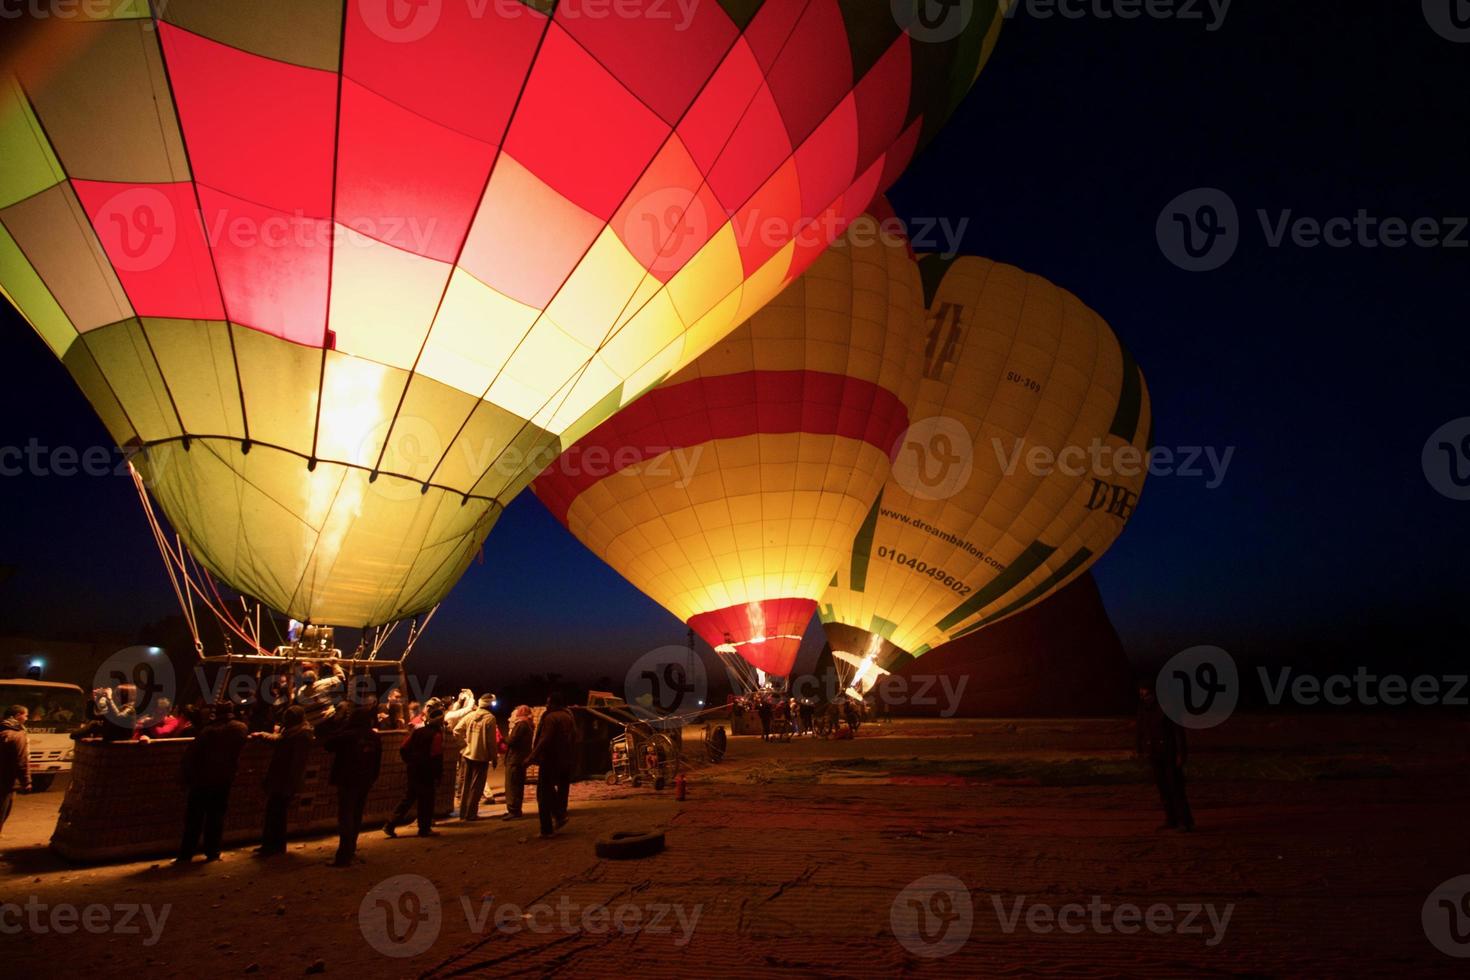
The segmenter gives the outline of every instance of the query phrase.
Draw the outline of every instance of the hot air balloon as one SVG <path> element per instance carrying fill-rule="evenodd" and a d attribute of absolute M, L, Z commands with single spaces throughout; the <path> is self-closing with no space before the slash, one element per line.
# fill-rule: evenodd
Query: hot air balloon
<path fill-rule="evenodd" d="M 458 579 L 507 501 L 565 446 L 699 355 L 796 278 L 937 129 L 984 64 L 1001 23 L 996 0 L 940 36 L 925 22 L 902 30 L 886 3 L 800 2 L 637 3 L 613 16 L 588 16 L 566 3 L 547 15 L 528 3 L 402 3 L 395 0 L 123 0 L 45 22 L 7 67 L 0 95 L 0 286 L 72 375 L 139 471 L 192 556 L 226 584 L 299 621 L 356 625 L 392 621 L 431 609 Z"/>
<path fill-rule="evenodd" d="M 917 386 L 922 326 L 918 272 L 902 235 L 858 236 L 861 222 L 784 293 L 687 368 L 585 436 L 532 484 L 538 496 L 575 536 L 619 573 L 694 629 L 736 668 L 736 680 L 758 685 L 764 675 L 788 676 L 819 596 L 826 587 L 888 473 L 890 451 L 908 423 L 908 404 Z"/>
<path fill-rule="evenodd" d="M 1101 318 L 1070 293 L 1037 276 L 983 258 L 923 256 L 920 261 L 928 310 L 928 330 L 914 424 L 905 435 L 890 476 L 823 599 L 820 615 L 833 650 L 896 672 L 927 651 L 1033 606 L 1085 572 L 1122 533 L 1138 502 L 1146 472 L 1151 419 L 1148 393 L 1140 368 Z"/>

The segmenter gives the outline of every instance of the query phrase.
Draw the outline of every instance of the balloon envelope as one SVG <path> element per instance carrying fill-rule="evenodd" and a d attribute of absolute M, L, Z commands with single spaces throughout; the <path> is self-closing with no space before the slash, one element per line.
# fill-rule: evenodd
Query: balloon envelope
<path fill-rule="evenodd" d="M 1145 477 L 1151 424 L 1150 401 L 1142 373 L 1105 322 L 1072 294 L 1035 275 L 982 258 L 926 256 L 920 260 L 928 308 L 928 333 L 914 423 L 905 435 L 890 477 L 822 602 L 821 615 L 834 650 L 868 656 L 889 667 L 1038 603 L 1089 568 L 1122 532 L 1136 507 Z"/>
<path fill-rule="evenodd" d="M 118 444 L 129 446 L 165 513 L 197 557 L 225 582 L 300 620 L 355 625 L 393 620 L 431 607 L 452 587 L 507 501 L 568 443 L 689 362 L 794 280 L 901 169 L 973 81 L 999 30 L 998 4 L 983 2 L 955 38 L 915 40 L 886 10 L 828 0 L 636 5 L 632 16 L 583 17 L 569 4 L 549 16 L 524 3 L 398 3 L 391 0 L 177 0 L 154 5 L 123 0 L 45 22 L 0 85 L 0 285 L 82 387 Z"/>
<path fill-rule="evenodd" d="M 917 385 L 922 326 L 918 272 L 903 238 L 856 235 L 862 221 L 780 297 L 679 374 L 593 431 L 536 480 L 535 492 L 577 537 L 618 572 L 689 625 L 714 647 L 735 652 L 767 674 L 787 676 L 817 604 L 888 473 L 890 451 L 908 423 L 910 401 Z"/>

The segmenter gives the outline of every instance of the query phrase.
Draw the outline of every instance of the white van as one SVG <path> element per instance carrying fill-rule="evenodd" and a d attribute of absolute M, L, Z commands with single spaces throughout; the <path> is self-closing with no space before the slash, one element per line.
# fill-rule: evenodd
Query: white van
<path fill-rule="evenodd" d="M 31 775 L 34 791 L 44 791 L 50 787 L 56 775 L 71 770 L 75 744 L 69 737 L 84 721 L 86 699 L 82 689 L 76 685 L 25 679 L 0 679 L 0 711 L 12 705 L 24 705 L 30 714 L 26 724 L 28 738 Z"/>

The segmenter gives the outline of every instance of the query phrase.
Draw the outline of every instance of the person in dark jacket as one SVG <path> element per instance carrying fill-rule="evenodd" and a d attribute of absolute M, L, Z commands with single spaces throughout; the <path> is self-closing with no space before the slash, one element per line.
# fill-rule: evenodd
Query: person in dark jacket
<path fill-rule="evenodd" d="M 505 798 L 506 813 L 501 818 L 506 820 L 519 819 L 522 815 L 527 768 L 533 745 L 534 726 L 532 709 L 526 705 L 520 705 L 512 712 L 506 745 Z"/>
<path fill-rule="evenodd" d="M 773 716 L 772 705 L 766 697 L 760 695 L 757 705 L 757 712 L 762 732 L 762 741 L 770 741 Z"/>
<path fill-rule="evenodd" d="M 444 707 L 435 700 L 426 707 L 424 725 L 410 732 L 399 749 L 399 753 L 406 766 L 407 785 L 405 794 L 384 825 L 384 834 L 389 837 L 397 837 L 395 827 L 405 822 L 410 809 L 417 810 L 418 837 L 434 836 L 433 815 L 437 785 L 444 775 Z"/>
<path fill-rule="evenodd" d="M 188 864 L 199 850 L 201 833 L 206 861 L 220 861 L 225 816 L 231 787 L 241 752 L 248 737 L 248 727 L 234 717 L 234 706 L 227 700 L 215 706 L 214 721 L 201 729 L 184 754 L 182 776 L 188 792 L 184 831 L 176 864 Z"/>
<path fill-rule="evenodd" d="M 536 795 L 541 838 L 550 837 L 567 822 L 569 787 L 575 755 L 576 733 L 575 721 L 559 693 L 553 692 L 548 698 L 547 707 L 536 730 L 529 762 L 539 767 Z"/>
<path fill-rule="evenodd" d="M 257 732 L 251 736 L 273 742 L 272 752 L 263 783 L 266 799 L 261 845 L 255 853 L 263 857 L 284 853 L 286 849 L 287 819 L 291 802 L 302 788 L 312 737 L 312 729 L 306 722 L 305 709 L 299 705 L 291 705 L 284 711 L 281 730 L 277 733 Z"/>
<path fill-rule="evenodd" d="M 377 712 L 377 700 L 369 698 L 362 704 L 351 709 L 344 726 L 325 739 L 324 747 L 334 755 L 328 781 L 337 789 L 339 844 L 334 860 L 328 863 L 335 867 L 349 867 L 355 859 L 357 842 L 369 793 L 379 775 L 381 766 L 381 738 L 373 727 Z"/>
<path fill-rule="evenodd" d="M 13 791 L 18 782 L 23 792 L 29 792 L 32 787 L 29 763 L 29 748 L 25 725 L 28 718 L 28 709 L 21 705 L 13 705 L 6 709 L 0 725 L 0 831 L 8 818 L 13 802 Z"/>
<path fill-rule="evenodd" d="M 1140 687 L 1137 723 L 1137 753 L 1150 763 L 1166 817 L 1165 822 L 1159 829 L 1177 829 L 1187 832 L 1194 830 L 1194 819 L 1186 796 L 1184 766 L 1188 755 L 1185 730 L 1164 712 L 1152 687 L 1145 685 Z"/>

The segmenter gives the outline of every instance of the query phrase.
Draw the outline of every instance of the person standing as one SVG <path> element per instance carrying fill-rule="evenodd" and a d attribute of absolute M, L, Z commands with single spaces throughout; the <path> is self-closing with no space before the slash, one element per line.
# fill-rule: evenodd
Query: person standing
<path fill-rule="evenodd" d="M 767 697 L 758 695 L 757 710 L 762 732 L 762 741 L 770 741 L 773 713 L 771 703 Z"/>
<path fill-rule="evenodd" d="M 306 711 L 301 705 L 291 705 L 284 712 L 281 730 L 277 733 L 257 733 L 252 736 L 273 741 L 272 752 L 263 784 L 266 794 L 266 803 L 261 845 L 255 853 L 262 857 L 285 853 L 286 848 L 288 815 L 291 802 L 302 789 L 313 729 L 306 723 Z"/>
<path fill-rule="evenodd" d="M 1139 689 L 1139 704 L 1137 726 L 1137 751 L 1140 758 L 1148 759 L 1165 813 L 1165 822 L 1158 829 L 1178 829 L 1187 833 L 1194 829 L 1194 819 L 1186 796 L 1184 766 L 1188 755 L 1185 730 L 1164 712 L 1151 685 L 1142 685 Z"/>
<path fill-rule="evenodd" d="M 18 782 L 23 793 L 32 789 L 29 760 L 29 747 L 25 724 L 29 717 L 27 707 L 20 705 L 13 705 L 6 709 L 0 725 L 0 830 L 2 830 L 12 808 L 14 788 Z"/>
<path fill-rule="evenodd" d="M 396 837 L 396 826 L 405 822 L 410 808 L 417 808 L 418 837 L 434 836 L 436 832 L 432 829 L 437 785 L 442 778 L 444 769 L 444 708 L 438 701 L 431 701 L 426 708 L 424 724 L 410 733 L 400 747 L 399 754 L 406 767 L 407 784 L 404 797 L 390 815 L 383 828 L 386 836 Z"/>
<path fill-rule="evenodd" d="M 377 712 L 377 700 L 369 698 L 362 704 L 352 708 L 344 726 L 325 739 L 324 747 L 334 755 L 328 782 L 337 789 L 339 845 L 334 860 L 328 863 L 335 867 L 348 867 L 353 863 L 368 796 L 379 775 L 381 766 L 381 738 L 373 726 Z"/>
<path fill-rule="evenodd" d="M 453 733 L 465 743 L 461 753 L 464 771 L 459 800 L 459 815 L 461 820 L 470 821 L 478 819 L 478 811 L 490 768 L 498 764 L 498 728 L 491 708 L 495 700 L 494 695 L 486 693 L 480 697 L 475 708 L 460 718 Z"/>
<path fill-rule="evenodd" d="M 216 705 L 212 722 L 201 729 L 183 757 L 183 779 L 188 791 L 185 825 L 176 864 L 188 864 L 200 847 L 201 835 L 206 861 L 220 861 L 225 818 L 229 795 L 241 752 L 249 734 L 246 725 L 235 718 L 233 703 L 222 701 Z"/>
<path fill-rule="evenodd" d="M 505 799 L 506 812 L 501 819 L 507 820 L 521 818 L 527 769 L 533 745 L 534 726 L 532 709 L 527 705 L 520 705 L 512 713 L 506 742 Z"/>
<path fill-rule="evenodd" d="M 536 794 L 541 837 L 548 838 L 568 820 L 569 785 L 575 756 L 576 730 L 575 722 L 560 693 L 554 692 L 548 697 L 547 707 L 535 732 L 529 763 L 539 766 Z"/>

